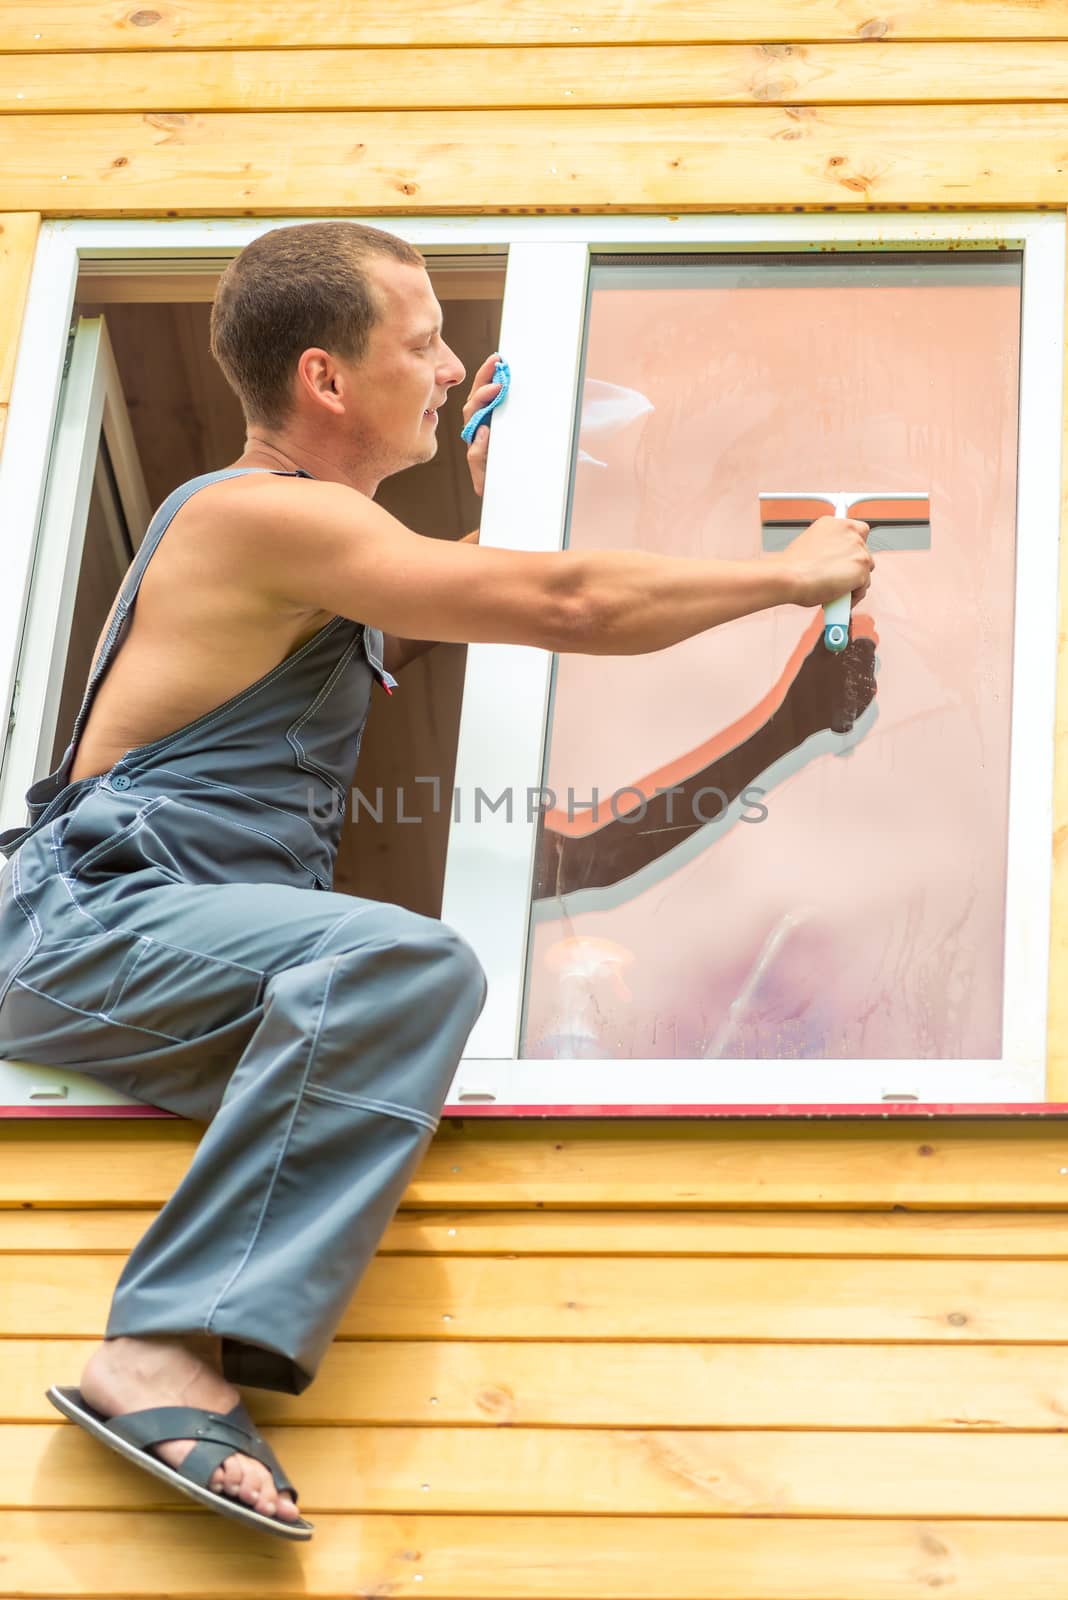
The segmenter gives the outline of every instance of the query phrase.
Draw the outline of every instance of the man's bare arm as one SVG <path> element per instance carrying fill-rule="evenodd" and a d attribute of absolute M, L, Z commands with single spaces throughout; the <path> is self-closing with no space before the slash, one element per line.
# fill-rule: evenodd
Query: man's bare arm
<path fill-rule="evenodd" d="M 334 483 L 272 477 L 246 480 L 230 500 L 233 549 L 264 592 L 287 604 L 339 612 L 402 638 L 519 644 L 561 652 L 632 654 L 656 651 L 724 622 L 782 603 L 814 605 L 851 591 L 857 599 L 867 588 L 872 563 L 864 543 L 866 524 L 822 518 L 781 555 L 753 562 L 705 560 L 626 551 L 522 553 L 417 535 L 358 492 Z"/>
<path fill-rule="evenodd" d="M 391 634 L 385 634 L 383 656 L 385 669 L 395 676 L 412 660 L 435 647 L 439 640 L 419 640 L 404 638 Z M 464 543 L 478 543 L 480 530 L 476 529 L 455 542 Z"/>

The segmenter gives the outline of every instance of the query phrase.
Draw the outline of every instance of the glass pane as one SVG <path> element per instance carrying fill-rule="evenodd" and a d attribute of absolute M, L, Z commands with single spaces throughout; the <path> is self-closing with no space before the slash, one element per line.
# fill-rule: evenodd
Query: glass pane
<path fill-rule="evenodd" d="M 1005 255 L 726 259 L 593 267 L 569 543 L 574 550 L 641 549 L 677 556 L 752 559 L 785 543 L 782 525 L 827 511 L 818 496 L 848 492 L 871 511 L 880 536 L 877 570 L 841 656 L 823 646 L 821 612 L 780 606 L 646 656 L 564 656 L 556 662 L 544 783 L 552 792 L 539 828 L 521 1050 L 526 1057 L 737 1059 L 998 1058 L 1001 1048 L 1015 522 L 1021 259 Z M 761 494 L 789 496 L 765 523 Z"/>

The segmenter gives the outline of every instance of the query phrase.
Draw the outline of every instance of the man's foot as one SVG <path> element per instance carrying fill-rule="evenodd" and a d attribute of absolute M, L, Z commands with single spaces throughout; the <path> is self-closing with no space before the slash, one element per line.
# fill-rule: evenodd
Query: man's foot
<path fill-rule="evenodd" d="M 117 1338 L 105 1341 L 92 1355 L 82 1375 L 80 1390 L 87 1403 L 106 1418 L 157 1406 L 180 1405 L 198 1407 L 225 1415 L 240 1401 L 239 1391 L 222 1377 L 219 1368 L 219 1339 L 191 1336 L 179 1338 Z M 301 1516 L 289 1492 L 279 1492 L 266 1465 L 237 1452 L 225 1459 L 210 1479 L 210 1487 L 239 1500 L 266 1516 L 276 1516 L 283 1522 L 294 1522 Z M 153 1452 L 174 1468 L 180 1465 L 197 1441 L 175 1440 L 152 1446 Z"/>

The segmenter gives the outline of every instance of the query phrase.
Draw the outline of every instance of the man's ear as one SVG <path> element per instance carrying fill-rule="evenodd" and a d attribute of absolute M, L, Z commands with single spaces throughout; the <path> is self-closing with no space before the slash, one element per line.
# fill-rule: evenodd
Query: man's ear
<path fill-rule="evenodd" d="M 344 398 L 344 376 L 327 351 L 313 347 L 303 352 L 298 363 L 296 378 L 298 387 L 303 387 L 306 392 L 320 404 L 325 404 L 333 411 L 339 410 Z"/>

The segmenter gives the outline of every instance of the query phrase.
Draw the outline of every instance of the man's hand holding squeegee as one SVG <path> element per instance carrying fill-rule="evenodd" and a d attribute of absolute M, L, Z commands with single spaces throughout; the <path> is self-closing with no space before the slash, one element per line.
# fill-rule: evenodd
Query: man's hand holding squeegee
<path fill-rule="evenodd" d="M 928 492 L 892 491 L 881 493 L 850 491 L 808 492 L 790 491 L 759 494 L 763 550 L 797 557 L 823 521 L 847 520 L 847 525 L 864 531 L 869 555 L 879 550 L 930 549 L 930 505 Z M 824 642 L 828 650 L 838 653 L 848 644 L 850 611 L 868 587 L 866 583 L 861 590 L 843 591 L 836 597 L 824 601 Z M 820 515 L 825 505 L 833 508 L 835 516 L 829 519 Z M 859 511 L 862 520 L 848 519 L 851 511 Z"/>

